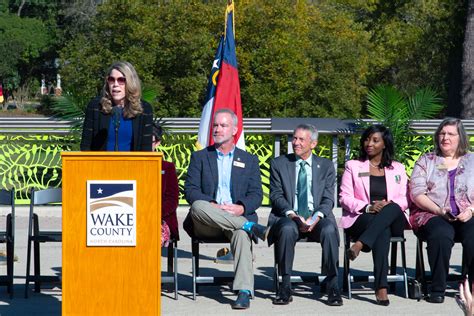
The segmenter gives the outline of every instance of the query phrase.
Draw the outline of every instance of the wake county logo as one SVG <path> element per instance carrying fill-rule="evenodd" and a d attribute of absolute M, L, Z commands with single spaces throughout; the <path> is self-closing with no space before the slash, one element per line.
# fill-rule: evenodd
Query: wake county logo
<path fill-rule="evenodd" d="M 118 181 L 114 180 L 89 180 L 87 183 L 87 246 L 136 246 L 136 180 L 123 180 Z"/>

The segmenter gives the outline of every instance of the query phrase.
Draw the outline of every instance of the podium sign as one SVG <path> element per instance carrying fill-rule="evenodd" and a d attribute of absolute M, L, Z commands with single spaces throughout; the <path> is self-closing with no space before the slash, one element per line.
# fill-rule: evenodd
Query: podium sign
<path fill-rule="evenodd" d="M 87 183 L 87 246 L 136 246 L 136 181 L 105 181 L 89 180 Z"/>
<path fill-rule="evenodd" d="M 162 154 L 153 152 L 63 152 L 62 157 L 63 204 L 62 225 L 62 315 L 160 315 L 161 275 L 160 271 L 161 253 L 161 170 Z"/>

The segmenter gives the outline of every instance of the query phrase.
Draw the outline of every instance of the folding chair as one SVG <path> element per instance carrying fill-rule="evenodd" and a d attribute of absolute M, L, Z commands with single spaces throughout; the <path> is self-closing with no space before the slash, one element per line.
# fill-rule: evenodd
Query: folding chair
<path fill-rule="evenodd" d="M 417 236 L 416 261 L 416 273 L 415 271 L 416 280 L 420 282 L 422 286 L 423 295 L 428 295 L 428 285 L 432 280 L 431 275 L 427 275 L 425 268 L 423 250 L 423 240 Z M 460 282 L 464 280 L 466 276 L 467 272 L 467 268 L 465 264 L 464 252 L 463 251 L 462 262 L 462 269 L 461 274 L 448 274 L 447 279 L 448 282 Z M 458 243 L 460 241 L 455 240 L 455 243 Z"/>
<path fill-rule="evenodd" d="M 35 292 L 40 292 L 41 283 L 60 282 L 60 278 L 57 276 L 42 276 L 40 270 L 40 243 L 51 242 L 62 242 L 62 231 L 48 231 L 40 230 L 39 225 L 39 217 L 34 211 L 35 206 L 46 205 L 53 203 L 58 203 L 62 202 L 62 188 L 54 188 L 50 189 L 36 191 L 32 188 L 31 192 L 31 196 L 29 218 L 28 238 L 27 245 L 26 279 L 25 286 L 25 298 L 28 298 L 28 289 L 30 281 L 35 282 Z M 31 247 L 33 243 L 34 251 L 34 276 L 30 276 Z"/>
<path fill-rule="evenodd" d="M 404 282 L 405 298 L 408 298 L 408 281 L 406 267 L 406 260 L 405 243 L 406 239 L 403 237 L 391 237 L 390 241 L 391 245 L 390 273 L 387 277 L 388 283 L 392 282 L 390 288 L 392 292 L 395 291 L 395 285 L 393 282 Z M 352 283 L 367 283 L 374 282 L 374 276 L 370 275 L 356 276 L 352 275 L 350 268 L 350 261 L 347 255 L 347 251 L 350 247 L 350 243 L 355 242 L 344 229 L 344 267 L 343 290 L 348 293 L 348 298 L 352 299 Z M 397 275 L 397 247 L 400 243 L 401 250 L 402 268 L 402 273 Z"/>
<path fill-rule="evenodd" d="M 176 239 L 172 239 L 169 244 L 167 248 L 167 275 L 161 277 L 161 284 L 167 284 L 171 283 L 174 284 L 174 299 L 178 301 L 178 248 Z"/>
<path fill-rule="evenodd" d="M 291 274 L 290 283 L 301 284 L 308 284 L 321 285 L 326 277 L 325 275 L 320 275 L 316 274 L 310 275 L 295 275 Z M 277 259 L 277 254 L 276 247 L 274 244 L 274 281 L 275 293 L 278 293 L 279 288 L 282 281 L 282 276 L 279 275 L 279 269 Z M 315 241 L 311 241 L 306 238 L 297 241 L 297 243 L 303 242 L 319 244 L 319 243 Z M 323 288 L 322 292 L 326 291 Z"/>
<path fill-rule="evenodd" d="M 4 285 L 7 286 L 7 290 L 10 295 L 10 298 L 13 298 L 13 290 L 14 268 L 14 250 L 15 228 L 15 192 L 13 189 L 10 191 L 1 189 L 0 192 L 0 205 L 7 205 L 11 207 L 9 213 L 6 217 L 6 223 L 5 230 L 0 230 L 0 243 L 6 243 L 7 272 L 6 276 L 0 276 L 0 285 Z"/>
<path fill-rule="evenodd" d="M 231 283 L 233 282 L 234 277 L 228 276 L 200 276 L 199 257 L 199 247 L 201 243 L 229 243 L 229 241 L 224 235 L 220 238 L 198 238 L 193 235 L 191 239 L 192 245 L 192 270 L 193 292 L 193 300 L 196 300 L 196 294 L 198 291 L 199 284 L 206 285 L 219 285 Z"/>

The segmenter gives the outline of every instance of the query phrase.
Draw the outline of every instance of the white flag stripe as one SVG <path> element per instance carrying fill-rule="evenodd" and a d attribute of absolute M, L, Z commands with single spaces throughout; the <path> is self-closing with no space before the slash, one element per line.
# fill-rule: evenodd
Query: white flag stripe
<path fill-rule="evenodd" d="M 206 104 L 203 109 L 200 122 L 198 134 L 198 143 L 200 144 L 201 148 L 206 148 L 209 144 L 210 124 L 211 118 L 213 105 L 214 101 L 214 98 L 211 98 Z"/>

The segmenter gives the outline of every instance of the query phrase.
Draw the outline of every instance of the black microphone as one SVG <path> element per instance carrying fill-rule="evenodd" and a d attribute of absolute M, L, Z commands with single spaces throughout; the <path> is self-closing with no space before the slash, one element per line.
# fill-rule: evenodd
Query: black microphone
<path fill-rule="evenodd" d="M 114 106 L 112 110 L 114 122 L 115 132 L 115 146 L 114 150 L 117 151 L 118 151 L 118 133 L 120 125 L 121 110 L 118 106 Z"/>

